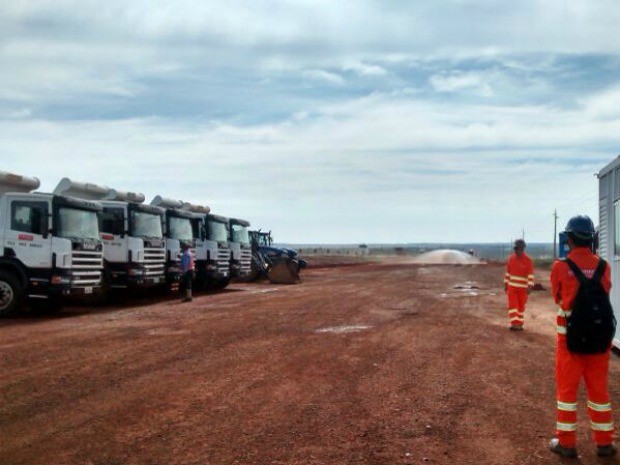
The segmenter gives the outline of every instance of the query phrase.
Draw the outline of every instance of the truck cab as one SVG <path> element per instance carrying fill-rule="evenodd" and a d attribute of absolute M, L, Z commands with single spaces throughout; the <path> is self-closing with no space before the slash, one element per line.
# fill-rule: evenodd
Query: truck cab
<path fill-rule="evenodd" d="M 197 214 L 183 209 L 183 202 L 177 200 L 169 199 L 160 196 L 156 196 L 151 202 L 151 205 L 157 207 L 161 210 L 164 220 L 164 228 L 163 228 L 165 247 L 166 250 L 165 255 L 166 262 L 165 275 L 166 283 L 172 288 L 178 288 L 181 277 L 181 245 L 184 244 L 188 245 L 193 256 L 196 257 L 196 250 L 197 226 L 195 221 Z"/>
<path fill-rule="evenodd" d="M 227 286 L 231 279 L 230 267 L 231 253 L 228 241 L 229 237 L 229 219 L 220 215 L 207 214 L 205 217 L 205 234 L 207 253 L 207 263 L 206 267 L 207 277 L 207 286 L 213 288 L 221 289 Z"/>
<path fill-rule="evenodd" d="M 231 252 L 231 260 L 230 265 L 231 273 L 231 277 L 236 278 L 246 278 L 250 277 L 252 272 L 251 268 L 252 254 L 249 232 L 250 223 L 245 220 L 234 218 L 229 219 L 230 234 L 229 239 L 229 245 Z"/>
<path fill-rule="evenodd" d="M 165 252 L 162 225 L 162 211 L 156 207 L 144 205 L 144 195 L 140 193 L 118 191 L 107 187 L 88 183 L 76 182 L 64 177 L 55 190 L 56 193 L 65 193 L 79 198 L 97 200 L 102 206 L 99 221 L 100 234 L 104 245 L 104 273 L 103 286 L 105 293 L 115 289 L 142 288 L 164 284 Z"/>
<path fill-rule="evenodd" d="M 183 202 L 182 209 L 192 214 L 191 218 L 192 230 L 194 241 L 194 246 L 195 282 L 197 288 L 204 288 L 208 287 L 209 281 L 209 267 L 208 263 L 209 259 L 209 249 L 207 243 L 205 229 L 205 217 L 210 211 L 210 207 Z"/>
<path fill-rule="evenodd" d="M 161 210 L 156 207 L 139 203 L 108 200 L 102 201 L 103 211 L 101 217 L 102 238 L 105 246 L 106 268 L 106 276 L 111 288 L 145 288 L 165 284 L 165 265 L 166 253 L 163 232 L 163 216 Z"/>
<path fill-rule="evenodd" d="M 64 299 L 77 296 L 87 296 L 98 292 L 101 287 L 103 264 L 103 245 L 99 235 L 98 214 L 103 210 L 99 203 L 66 196 L 33 192 L 40 184 L 37 178 L 16 175 L 0 171 L 0 256 L 0 316 L 10 315 L 19 309 L 26 299 L 32 303 L 50 311 L 59 309 Z"/>

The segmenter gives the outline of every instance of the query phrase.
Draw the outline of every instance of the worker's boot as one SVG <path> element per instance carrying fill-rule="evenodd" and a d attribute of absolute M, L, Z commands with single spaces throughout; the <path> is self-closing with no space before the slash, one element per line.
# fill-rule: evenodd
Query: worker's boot
<path fill-rule="evenodd" d="M 617 449 L 615 445 L 611 444 L 610 445 L 602 446 L 597 446 L 597 456 L 602 457 L 609 457 L 613 456 L 617 454 Z"/>
<path fill-rule="evenodd" d="M 523 329 L 524 329 L 522 325 L 512 325 L 508 328 L 512 331 L 523 331 Z"/>
<path fill-rule="evenodd" d="M 576 448 L 572 447 L 566 447 L 561 445 L 558 438 L 552 438 L 549 444 L 549 450 L 553 453 L 560 455 L 561 457 L 572 458 L 577 458 L 577 453 Z"/>
<path fill-rule="evenodd" d="M 185 293 L 185 297 L 183 300 L 183 302 L 191 302 L 192 300 L 192 293 L 191 289 L 186 289 Z"/>

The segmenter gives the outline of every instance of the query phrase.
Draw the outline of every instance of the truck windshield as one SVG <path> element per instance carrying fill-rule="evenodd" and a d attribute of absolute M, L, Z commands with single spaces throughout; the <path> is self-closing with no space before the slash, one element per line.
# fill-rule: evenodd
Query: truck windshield
<path fill-rule="evenodd" d="M 266 234 L 260 234 L 259 237 L 259 241 L 258 241 L 260 246 L 269 247 L 271 244 L 269 240 L 268 241 L 269 236 Z"/>
<path fill-rule="evenodd" d="M 99 231 L 97 214 L 95 211 L 64 207 L 60 207 L 58 213 L 59 223 L 57 226 L 57 233 L 59 237 L 69 238 L 90 239 L 99 239 Z"/>
<path fill-rule="evenodd" d="M 236 224 L 232 224 L 231 228 L 232 230 L 232 241 L 241 243 L 245 244 L 249 244 L 249 236 L 247 227 L 240 225 Z"/>
<path fill-rule="evenodd" d="M 228 238 L 228 233 L 226 224 L 220 222 L 214 221 L 208 221 L 208 239 L 213 241 L 222 242 L 227 242 Z"/>
<path fill-rule="evenodd" d="M 185 218 L 170 216 L 168 222 L 168 229 L 169 237 L 173 239 L 177 239 L 189 242 L 193 240 L 192 224 L 189 218 Z"/>
<path fill-rule="evenodd" d="M 131 226 L 132 236 L 136 237 L 151 238 L 157 238 L 159 239 L 163 237 L 161 219 L 159 215 L 151 213 L 137 211 L 133 211 L 131 217 Z"/>

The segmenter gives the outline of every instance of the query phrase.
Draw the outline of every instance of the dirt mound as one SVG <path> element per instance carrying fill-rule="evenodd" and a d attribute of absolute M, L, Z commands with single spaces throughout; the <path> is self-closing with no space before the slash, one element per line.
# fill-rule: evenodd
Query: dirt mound
<path fill-rule="evenodd" d="M 429 265 L 438 264 L 455 265 L 482 264 L 483 262 L 479 259 L 464 252 L 456 250 L 445 249 L 443 250 L 437 250 L 425 253 L 413 259 L 412 263 Z"/>

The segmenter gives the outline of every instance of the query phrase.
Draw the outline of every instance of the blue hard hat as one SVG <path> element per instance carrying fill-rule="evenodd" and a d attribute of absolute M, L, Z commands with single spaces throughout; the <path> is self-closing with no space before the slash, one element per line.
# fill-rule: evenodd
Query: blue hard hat
<path fill-rule="evenodd" d="M 566 233 L 574 234 L 576 237 L 584 239 L 592 239 L 595 235 L 595 227 L 593 221 L 586 215 L 579 215 L 571 218 L 568 222 L 565 229 Z"/>

